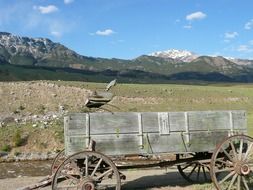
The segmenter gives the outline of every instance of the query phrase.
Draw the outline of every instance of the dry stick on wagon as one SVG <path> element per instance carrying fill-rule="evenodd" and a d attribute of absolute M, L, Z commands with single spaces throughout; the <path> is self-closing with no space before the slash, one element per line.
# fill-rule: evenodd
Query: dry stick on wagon
<path fill-rule="evenodd" d="M 85 103 L 85 106 L 89 108 L 97 108 L 101 109 L 102 106 L 106 104 L 116 108 L 119 109 L 119 108 L 113 105 L 107 104 L 112 100 L 113 96 L 113 93 L 109 92 L 108 92 L 112 87 L 116 85 L 116 78 L 109 83 L 103 91 L 94 91 L 88 98 Z M 104 110 L 108 111 L 107 109 L 103 108 Z"/>

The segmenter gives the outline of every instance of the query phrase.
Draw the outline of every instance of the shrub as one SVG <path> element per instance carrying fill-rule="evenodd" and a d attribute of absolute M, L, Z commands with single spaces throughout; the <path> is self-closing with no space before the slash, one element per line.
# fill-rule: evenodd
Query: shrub
<path fill-rule="evenodd" d="M 23 141 L 22 136 L 21 138 L 21 134 L 19 130 L 18 129 L 13 137 L 13 142 L 15 147 L 16 146 L 17 147 L 22 145 Z"/>
<path fill-rule="evenodd" d="M 20 112 L 20 110 L 14 110 L 13 113 L 15 114 L 19 114 Z"/>
<path fill-rule="evenodd" d="M 7 144 L 3 145 L 4 146 L 0 149 L 5 152 L 10 152 L 11 150 L 11 146 Z"/>
<path fill-rule="evenodd" d="M 22 153 L 18 152 L 14 152 L 15 157 L 16 156 L 18 156 Z"/>
<path fill-rule="evenodd" d="M 24 110 L 26 108 L 24 106 L 20 105 L 18 109 L 20 110 Z"/>
<path fill-rule="evenodd" d="M 42 142 L 39 144 L 41 148 L 46 149 L 48 146 L 48 144 L 44 142 Z"/>
<path fill-rule="evenodd" d="M 46 107 L 45 106 L 41 104 L 41 105 L 38 106 L 36 111 L 37 111 L 38 114 L 44 114 L 45 113 Z"/>

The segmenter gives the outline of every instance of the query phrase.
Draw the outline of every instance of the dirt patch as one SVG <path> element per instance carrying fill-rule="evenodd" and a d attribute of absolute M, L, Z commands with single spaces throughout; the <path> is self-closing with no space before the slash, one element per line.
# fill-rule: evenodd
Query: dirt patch
<path fill-rule="evenodd" d="M 50 111 L 58 111 L 60 105 L 63 105 L 69 109 L 74 111 L 80 110 L 84 103 L 90 91 L 82 88 L 68 86 L 58 85 L 53 83 L 47 82 L 14 82 L 6 83 L 0 82 L 0 97 L 1 95 L 0 104 L 0 114 L 9 114 L 14 113 L 18 114 L 18 112 L 22 114 L 28 113 L 32 113 L 36 112 L 38 114 Z"/>

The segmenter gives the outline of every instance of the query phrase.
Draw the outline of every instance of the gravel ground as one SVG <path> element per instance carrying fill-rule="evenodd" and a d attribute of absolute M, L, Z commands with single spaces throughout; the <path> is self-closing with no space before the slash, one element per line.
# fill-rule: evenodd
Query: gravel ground
<path fill-rule="evenodd" d="M 150 190 L 187 190 L 204 189 L 202 188 L 196 188 L 196 185 L 191 185 L 184 180 L 177 171 L 173 169 L 168 172 L 165 170 L 151 169 L 146 170 L 127 170 L 122 172 L 127 176 L 127 180 L 123 182 L 122 189 L 129 190 L 145 190 L 143 189 Z M 40 177 L 23 177 L 3 179 L 0 179 L 0 189 L 13 190 L 20 189 L 25 186 L 33 184 L 39 181 L 45 177 L 42 176 Z M 48 187 L 40 188 L 43 190 L 50 190 L 51 188 L 49 185 Z"/>

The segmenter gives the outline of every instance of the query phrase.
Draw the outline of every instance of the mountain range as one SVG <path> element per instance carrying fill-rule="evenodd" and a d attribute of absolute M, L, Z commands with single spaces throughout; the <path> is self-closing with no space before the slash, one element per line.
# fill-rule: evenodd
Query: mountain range
<path fill-rule="evenodd" d="M 16 36 L 6 32 L 0 32 L 0 81 L 21 80 L 35 80 L 39 79 L 48 80 L 71 80 L 98 81 L 105 82 L 115 77 L 124 82 L 137 82 L 148 83 L 153 82 L 155 83 L 160 82 L 165 83 L 171 81 L 183 81 L 194 80 L 220 82 L 253 82 L 253 60 L 248 60 L 232 58 L 226 58 L 221 56 L 213 57 L 214 56 L 200 55 L 184 50 L 170 50 L 155 52 L 148 55 L 142 55 L 134 59 L 128 60 L 114 58 L 112 59 L 90 57 L 81 55 L 59 43 L 55 43 L 48 39 L 44 38 L 33 38 Z"/>

